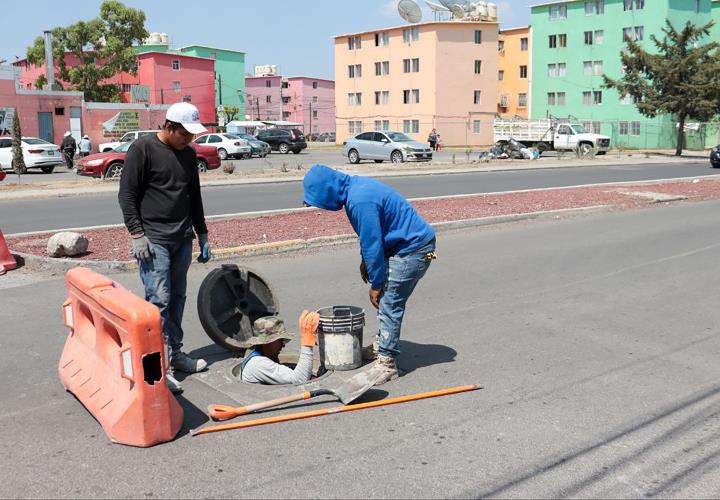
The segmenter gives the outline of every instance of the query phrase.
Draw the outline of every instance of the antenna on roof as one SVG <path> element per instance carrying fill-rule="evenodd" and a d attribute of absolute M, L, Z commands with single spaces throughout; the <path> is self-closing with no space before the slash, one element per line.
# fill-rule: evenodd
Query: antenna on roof
<path fill-rule="evenodd" d="M 441 19 L 443 15 L 442 13 L 449 13 L 449 9 L 443 5 L 427 0 L 424 1 L 427 5 L 433 12 L 435 20 Z"/>
<path fill-rule="evenodd" d="M 450 6 L 450 10 L 452 14 L 453 19 L 463 19 L 465 16 L 465 12 L 462 6 L 458 4 L 454 4 Z"/>
<path fill-rule="evenodd" d="M 400 16 L 406 21 L 412 23 L 417 23 L 421 21 L 422 17 L 422 11 L 417 3 L 413 0 L 400 0 L 398 4 L 398 11 Z"/>

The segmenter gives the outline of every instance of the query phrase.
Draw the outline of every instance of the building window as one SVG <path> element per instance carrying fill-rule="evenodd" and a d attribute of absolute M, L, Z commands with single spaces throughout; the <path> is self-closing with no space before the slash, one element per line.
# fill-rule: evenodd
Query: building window
<path fill-rule="evenodd" d="M 415 104 L 419 104 L 420 100 L 420 93 L 419 89 L 413 89 L 412 92 L 412 103 Z"/>
<path fill-rule="evenodd" d="M 476 75 L 480 75 L 481 74 L 482 66 L 482 61 L 480 60 L 475 60 L 474 63 L 474 72 Z"/>
<path fill-rule="evenodd" d="M 406 133 L 411 133 L 415 134 L 419 133 L 419 120 L 404 120 L 403 123 L 403 132 Z"/>
<path fill-rule="evenodd" d="M 181 85 L 179 81 L 173 81 L 172 85 L 173 87 L 173 91 L 176 92 L 180 92 L 181 89 Z"/>
<path fill-rule="evenodd" d="M 557 95 L 557 105 L 560 106 L 565 106 L 566 102 L 566 93 L 564 92 L 558 92 Z"/>
<path fill-rule="evenodd" d="M 632 105 L 637 103 L 637 99 L 633 96 L 629 94 L 626 94 L 620 98 L 620 103 L 623 105 Z"/>
<path fill-rule="evenodd" d="M 317 110 L 313 110 L 312 113 L 313 118 L 318 118 L 318 112 Z"/>
<path fill-rule="evenodd" d="M 503 81 L 504 79 L 504 70 L 499 70 L 498 73 L 498 79 L 499 81 Z"/>
<path fill-rule="evenodd" d="M 383 32 L 381 41 L 383 46 L 388 46 L 390 41 L 390 37 L 389 32 Z"/>
<path fill-rule="evenodd" d="M 355 77 L 355 66 L 353 65 L 349 65 L 348 68 L 348 78 L 352 79 L 353 78 Z"/>
<path fill-rule="evenodd" d="M 583 64 L 583 72 L 584 76 L 592 76 L 592 70 L 593 64 L 592 66 L 592 61 L 584 61 Z"/>
<path fill-rule="evenodd" d="M 500 107 L 505 108 L 507 108 L 509 105 L 509 100 L 508 95 L 503 95 L 501 96 Z"/>
<path fill-rule="evenodd" d="M 525 37 L 524 37 L 520 39 L 521 52 L 522 51 L 527 51 L 529 46 L 529 39 Z"/>
<path fill-rule="evenodd" d="M 602 104 L 602 91 L 593 91 L 593 102 L 595 105 L 599 105 Z"/>
<path fill-rule="evenodd" d="M 593 31 L 585 31 L 584 34 L 584 41 L 585 45 L 593 45 L 594 40 L 594 36 Z"/>
<path fill-rule="evenodd" d="M 121 84 L 121 92 L 126 93 L 132 92 L 131 91 L 131 84 Z"/>
<path fill-rule="evenodd" d="M 558 35 L 559 47 L 563 48 L 566 47 L 567 47 L 567 35 L 565 34 L 560 34 Z"/>
<path fill-rule="evenodd" d="M 481 44 L 482 42 L 482 31 L 480 30 L 475 30 L 474 37 L 475 44 Z"/>
<path fill-rule="evenodd" d="M 409 43 L 412 41 L 418 41 L 419 39 L 419 28 L 415 27 L 411 28 L 408 28 L 403 30 L 403 40 L 405 43 Z"/>
<path fill-rule="evenodd" d="M 363 130 L 363 122 L 361 121 L 348 121 L 348 131 L 349 135 L 355 135 L 362 132 Z"/>
<path fill-rule="evenodd" d="M 473 133 L 476 134 L 480 134 L 481 132 L 481 121 L 479 120 L 474 120 L 473 123 Z"/>
<path fill-rule="evenodd" d="M 355 100 L 357 105 L 360 106 L 362 105 L 362 93 L 356 93 L 355 96 Z"/>
<path fill-rule="evenodd" d="M 315 89 L 319 88 L 318 87 L 318 82 L 316 81 L 315 80 L 312 84 L 312 88 Z"/>
<path fill-rule="evenodd" d="M 593 92 L 587 91 L 583 91 L 583 105 L 591 105 L 592 93 Z"/>
<path fill-rule="evenodd" d="M 289 88 L 289 82 L 287 81 L 281 81 L 281 87 L 282 89 L 286 89 Z"/>
<path fill-rule="evenodd" d="M 265 84 L 266 88 L 271 88 L 272 84 L 271 80 L 266 80 Z"/>
<path fill-rule="evenodd" d="M 482 103 L 481 96 L 481 90 L 474 90 L 473 99 L 474 104 L 477 105 L 481 104 Z"/>
<path fill-rule="evenodd" d="M 56 107 L 54 110 L 54 114 L 57 116 L 64 116 L 65 112 L 64 114 L 65 108 L 63 107 Z"/>
<path fill-rule="evenodd" d="M 192 96 L 190 95 L 185 95 L 182 97 L 182 101 L 185 102 L 192 102 Z"/>
<path fill-rule="evenodd" d="M 410 73 L 410 59 L 404 59 L 403 62 L 403 72 L 406 73 Z"/>
<path fill-rule="evenodd" d="M 548 77 L 553 78 L 553 77 L 557 77 L 557 65 L 555 64 L 548 64 Z"/>
<path fill-rule="evenodd" d="M 361 37 L 359 36 L 348 37 L 348 46 L 349 50 L 354 50 L 361 49 Z"/>
<path fill-rule="evenodd" d="M 390 73 L 390 65 L 389 61 L 385 61 L 382 63 L 383 69 L 383 74 L 385 75 L 389 75 Z"/>
<path fill-rule="evenodd" d="M 567 18 L 567 5 L 563 4 L 559 5 L 550 6 L 549 11 L 549 18 L 551 21 L 565 19 Z"/>
<path fill-rule="evenodd" d="M 645 0 L 624 0 L 624 10 L 627 11 L 635 9 L 636 10 L 640 10 L 644 9 L 645 4 Z"/>
<path fill-rule="evenodd" d="M 635 40 L 641 41 L 644 40 L 644 26 L 638 26 L 634 28 L 635 32 Z"/>
<path fill-rule="evenodd" d="M 557 35 L 549 35 L 549 48 L 557 48 Z"/>
<path fill-rule="evenodd" d="M 271 95 L 267 95 L 266 98 L 266 103 L 271 103 L 272 101 L 272 97 Z"/>
<path fill-rule="evenodd" d="M 180 68 L 180 61 L 177 59 L 173 59 L 171 63 L 172 65 L 172 69 L 176 71 L 178 71 Z"/>
<path fill-rule="evenodd" d="M 556 93 L 552 92 L 547 94 L 547 105 L 550 106 L 554 106 L 556 103 Z"/>
<path fill-rule="evenodd" d="M 409 104 L 410 102 L 410 90 L 403 90 L 403 104 Z"/>
<path fill-rule="evenodd" d="M 520 71 L 520 78 L 522 79 L 526 79 L 528 75 L 527 65 L 522 65 L 519 67 Z"/>
<path fill-rule="evenodd" d="M 377 76 L 381 76 L 381 67 L 382 67 L 380 62 L 375 62 L 375 75 Z"/>
<path fill-rule="evenodd" d="M 381 101 L 381 93 L 380 91 L 376 91 L 374 92 L 375 96 L 375 105 L 380 105 Z"/>
<path fill-rule="evenodd" d="M 417 73 L 421 70 L 419 69 L 420 67 L 419 58 L 413 58 L 412 61 L 412 71 L 413 73 Z"/>
<path fill-rule="evenodd" d="M 362 65 L 358 64 L 359 65 L 349 65 L 348 68 L 348 74 L 349 78 L 358 78 L 362 77 Z"/>
<path fill-rule="evenodd" d="M 604 41 L 604 30 L 597 30 L 594 32 L 595 38 L 595 44 L 598 45 L 602 45 Z"/>
<path fill-rule="evenodd" d="M 604 14 L 604 0 L 585 0 L 585 15 L 599 15 Z"/>
<path fill-rule="evenodd" d="M 558 63 L 558 76 L 562 78 L 562 77 L 566 77 L 566 63 Z"/>
<path fill-rule="evenodd" d="M 380 120 L 375 120 L 374 123 L 374 130 L 380 130 L 382 125 L 382 121 Z"/>
<path fill-rule="evenodd" d="M 699 0 L 695 0 L 695 11 L 696 13 L 700 13 L 700 7 L 701 1 Z"/>
<path fill-rule="evenodd" d="M 312 103 L 318 103 L 318 96 L 312 96 Z"/>
<path fill-rule="evenodd" d="M 382 104 L 385 105 L 389 104 L 389 91 L 382 91 Z"/>
<path fill-rule="evenodd" d="M 641 125 L 639 121 L 633 121 L 631 125 L 631 135 L 636 136 L 640 136 L 641 134 Z"/>
<path fill-rule="evenodd" d="M 527 93 L 519 93 L 518 96 L 518 107 L 521 108 L 525 108 L 527 105 Z"/>
<path fill-rule="evenodd" d="M 620 123 L 619 121 L 619 129 L 618 131 L 619 135 L 625 136 L 629 135 L 629 122 L 625 121 L 621 121 Z"/>
<path fill-rule="evenodd" d="M 375 43 L 375 47 L 380 46 L 381 36 L 381 34 L 379 33 L 375 33 L 374 35 Z"/>
<path fill-rule="evenodd" d="M 499 40 L 498 43 L 498 52 L 500 52 L 504 51 L 505 45 L 505 44 L 504 40 Z"/>
<path fill-rule="evenodd" d="M 593 75 L 596 76 L 602 76 L 603 74 L 603 61 L 594 61 L 593 66 Z"/>

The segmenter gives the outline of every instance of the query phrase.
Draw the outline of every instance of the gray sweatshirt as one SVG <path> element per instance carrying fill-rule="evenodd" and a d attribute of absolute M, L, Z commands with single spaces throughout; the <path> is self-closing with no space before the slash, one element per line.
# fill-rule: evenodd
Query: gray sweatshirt
<path fill-rule="evenodd" d="M 302 346 L 300 352 L 299 360 L 294 370 L 288 367 L 278 363 L 262 355 L 256 355 L 248 361 L 242 370 L 241 378 L 243 382 L 250 383 L 256 383 L 277 385 L 282 384 L 302 384 L 308 382 L 311 378 L 312 374 L 313 356 L 313 351 L 312 347 Z"/>

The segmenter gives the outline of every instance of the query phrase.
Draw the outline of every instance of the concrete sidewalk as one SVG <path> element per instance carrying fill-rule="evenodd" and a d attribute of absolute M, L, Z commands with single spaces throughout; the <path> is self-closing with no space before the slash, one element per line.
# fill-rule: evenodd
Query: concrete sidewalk
<path fill-rule="evenodd" d="M 630 163 L 634 165 L 668 163 L 694 163 L 707 158 L 703 156 L 689 155 L 680 158 L 663 153 L 613 153 L 592 158 L 578 158 L 568 154 L 560 158 L 554 157 L 547 157 L 536 160 L 494 160 L 488 163 L 483 163 L 476 160 L 466 163 L 466 154 L 458 152 L 458 163 L 406 163 L 399 165 L 364 163 L 356 165 L 346 164 L 333 164 L 332 167 L 353 175 L 368 175 L 376 178 L 429 175 L 455 173 L 459 174 L 466 173 L 567 168 L 622 165 Z M 0 201 L 77 196 L 86 196 L 117 192 L 119 183 L 113 182 L 95 181 L 83 179 L 80 185 L 68 186 L 69 182 L 39 185 L 35 184 L 26 186 L 18 185 L 0 184 Z M 201 176 L 201 184 L 203 188 L 219 186 L 244 185 L 289 182 L 297 182 L 303 179 L 306 169 L 300 171 L 291 169 L 286 172 L 279 170 L 261 170 L 227 174 L 217 170 Z"/>

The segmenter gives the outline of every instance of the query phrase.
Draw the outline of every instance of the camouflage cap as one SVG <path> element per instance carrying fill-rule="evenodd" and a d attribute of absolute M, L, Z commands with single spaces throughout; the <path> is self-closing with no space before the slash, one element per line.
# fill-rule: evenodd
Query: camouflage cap
<path fill-rule="evenodd" d="M 282 319 L 276 316 L 267 316 L 257 319 L 253 324 L 253 337 L 246 342 L 251 346 L 264 345 L 279 339 L 284 339 L 289 341 L 293 339 L 294 335 L 288 332 L 285 327 Z"/>

